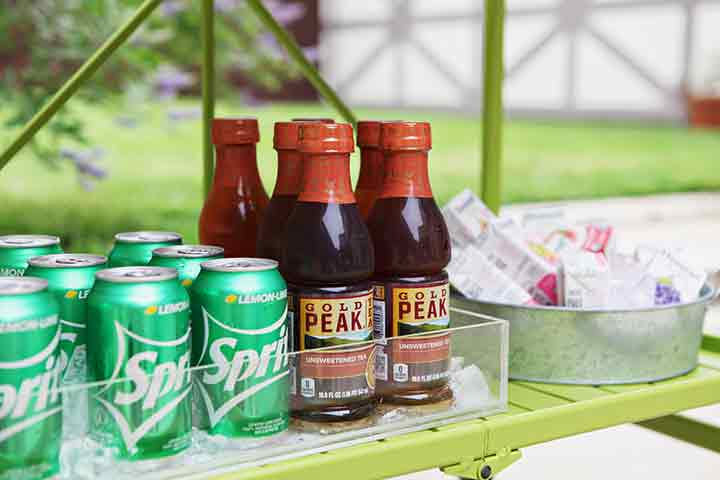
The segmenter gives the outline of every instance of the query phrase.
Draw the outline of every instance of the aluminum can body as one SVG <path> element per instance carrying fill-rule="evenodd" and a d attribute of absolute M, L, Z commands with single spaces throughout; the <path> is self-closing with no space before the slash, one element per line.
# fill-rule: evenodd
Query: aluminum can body
<path fill-rule="evenodd" d="M 51 254 L 62 253 L 63 251 L 60 245 L 60 240 L 57 236 L 43 235 L 5 235 L 0 237 L 0 276 L 22 276 L 28 265 L 28 260 L 33 257 Z"/>
<path fill-rule="evenodd" d="M 212 434 L 228 437 L 261 438 L 285 431 L 288 427 L 288 377 L 289 326 L 287 320 L 287 286 L 277 269 L 277 261 L 253 258 L 216 259 L 205 263 L 191 290 L 193 337 L 193 365 L 200 368 L 194 372 L 194 424 Z"/>
<path fill-rule="evenodd" d="M 60 327 L 58 319 L 58 306 L 52 295 L 47 289 L 47 281 L 38 278 L 26 277 L 22 278 L 0 278 L 0 380 L 0 390 L 2 397 L 0 408 L 0 479 L 5 480 L 50 478 L 59 472 L 60 441 L 62 434 L 62 404 L 59 390 L 62 370 L 59 359 Z"/>
<path fill-rule="evenodd" d="M 191 428 L 190 376 L 189 372 L 190 346 L 189 300 L 187 293 L 177 279 L 177 272 L 173 269 L 158 267 L 123 267 L 102 270 L 96 274 L 96 281 L 88 299 L 88 381 L 105 383 L 89 391 L 89 436 L 103 445 L 115 449 L 116 457 L 133 460 L 152 459 L 176 454 L 189 447 Z"/>
<path fill-rule="evenodd" d="M 112 249 L 108 256 L 108 267 L 140 266 L 147 265 L 151 259 L 153 250 L 159 248 L 182 244 L 182 238 L 178 233 L 172 232 L 150 231 L 139 231 L 137 232 L 126 232 L 115 234 L 115 241 Z"/>
<path fill-rule="evenodd" d="M 107 257 L 87 254 L 52 254 L 30 259 L 25 275 L 42 278 L 48 281 L 48 289 L 58 303 L 59 311 L 59 320 L 61 325 L 60 360 L 63 367 L 63 382 L 69 384 L 85 383 L 86 354 L 87 298 L 95 281 L 95 274 L 106 267 Z"/>
<path fill-rule="evenodd" d="M 164 247 L 155 249 L 149 264 L 151 266 L 156 266 L 173 268 L 178 271 L 178 277 L 183 286 L 189 289 L 200 272 L 202 263 L 223 257 L 223 250 L 221 247 L 201 245 L 174 245 L 176 246 Z"/>

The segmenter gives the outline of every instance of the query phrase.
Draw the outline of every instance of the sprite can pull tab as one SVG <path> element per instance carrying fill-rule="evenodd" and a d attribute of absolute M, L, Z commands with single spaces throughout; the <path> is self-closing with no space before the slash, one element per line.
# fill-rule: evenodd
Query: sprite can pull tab
<path fill-rule="evenodd" d="M 151 231 L 140 231 L 136 232 L 125 232 L 116 234 L 114 246 L 108 256 L 109 260 L 108 267 L 139 266 L 143 266 L 148 264 L 152 257 L 153 250 L 163 247 L 182 244 L 182 238 L 180 234 L 173 232 Z"/>
<path fill-rule="evenodd" d="M 0 276 L 22 276 L 28 265 L 28 260 L 33 257 L 63 252 L 60 246 L 60 240 L 58 236 L 44 235 L 5 235 L 0 237 Z"/>
<path fill-rule="evenodd" d="M 62 407 L 59 389 L 60 385 L 61 366 L 58 357 L 60 334 L 57 304 L 47 289 L 47 281 L 38 278 L 27 277 L 23 278 L 0 278 L 0 392 L 2 399 L 0 406 L 0 479 L 5 480 L 49 478 L 59 472 L 60 441 L 62 430 Z"/>
<path fill-rule="evenodd" d="M 123 267 L 101 270 L 96 275 L 96 281 L 88 300 L 88 381 L 105 383 L 91 391 L 89 401 L 89 430 L 91 438 L 108 447 L 115 448 L 117 457 L 133 460 L 141 460 L 169 456 L 180 452 L 189 446 L 191 429 L 191 387 L 189 367 L 190 355 L 190 328 L 188 295 L 177 279 L 177 273 L 174 269 L 158 267 Z"/>
<path fill-rule="evenodd" d="M 285 431 L 288 427 L 288 355 L 287 286 L 277 269 L 278 263 L 273 260 L 253 258 L 230 258 L 210 261 L 202 264 L 202 269 L 191 290 L 193 334 L 193 366 L 201 367 L 194 373 L 194 421 L 196 426 L 216 435 L 257 439 Z"/>
<path fill-rule="evenodd" d="M 176 245 L 168 247 L 164 247 L 153 250 L 153 255 L 149 265 L 174 268 L 178 271 L 179 279 L 184 287 L 189 288 L 200 273 L 202 263 L 223 257 L 224 249 L 216 246 L 198 245 Z"/>

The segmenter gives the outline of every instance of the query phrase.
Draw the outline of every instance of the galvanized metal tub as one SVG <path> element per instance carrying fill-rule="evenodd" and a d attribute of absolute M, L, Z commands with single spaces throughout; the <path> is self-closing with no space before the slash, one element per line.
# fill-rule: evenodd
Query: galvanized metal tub
<path fill-rule="evenodd" d="M 510 324 L 510 378 L 538 382 L 597 385 L 652 382 L 685 374 L 697 366 L 706 309 L 714 297 L 714 290 L 707 284 L 702 290 L 699 299 L 690 303 L 635 310 L 581 310 L 558 307 L 524 306 L 475 301 L 454 294 L 450 302 L 454 307 L 508 320 Z"/>

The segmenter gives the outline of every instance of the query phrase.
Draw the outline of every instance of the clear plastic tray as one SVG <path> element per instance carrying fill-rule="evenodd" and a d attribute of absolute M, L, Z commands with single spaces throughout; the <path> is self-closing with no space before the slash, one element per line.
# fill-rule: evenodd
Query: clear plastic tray
<path fill-rule="evenodd" d="M 331 424 L 290 421 L 290 429 L 286 432 L 262 439 L 230 439 L 193 429 L 190 448 L 176 455 L 158 459 L 135 461 L 117 459 L 115 450 L 101 445 L 87 435 L 87 404 L 96 400 L 99 393 L 124 384 L 122 392 L 134 392 L 137 386 L 127 379 L 118 379 L 111 383 L 78 385 L 63 388 L 63 441 L 61 449 L 61 478 L 74 479 L 197 478 L 206 478 L 212 473 L 221 473 L 363 443 L 472 418 L 491 415 L 505 410 L 507 403 L 508 324 L 504 321 L 470 312 L 450 308 L 452 329 L 439 331 L 439 335 L 449 339 L 451 356 L 448 383 L 452 390 L 452 399 L 433 405 L 410 407 L 381 404 L 371 416 L 361 421 L 347 423 L 340 427 Z M 289 365 L 297 365 L 304 355 L 338 347 L 289 354 Z M 135 425 L 125 416 L 126 427 L 132 435 L 145 427 L 138 421 Z M 399 339 L 407 340 L 408 336 L 377 341 L 387 350 Z"/>

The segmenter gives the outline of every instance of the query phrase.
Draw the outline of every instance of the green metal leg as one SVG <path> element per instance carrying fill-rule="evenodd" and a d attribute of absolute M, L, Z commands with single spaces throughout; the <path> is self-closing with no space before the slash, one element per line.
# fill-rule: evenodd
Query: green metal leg
<path fill-rule="evenodd" d="M 702 349 L 710 351 L 716 353 L 720 353 L 720 337 L 717 337 L 709 335 L 704 335 L 702 343 Z"/>
<path fill-rule="evenodd" d="M 296 63 L 307 80 L 311 82 L 318 91 L 338 112 L 345 120 L 354 126 L 357 120 L 350 108 L 343 102 L 337 94 L 324 80 L 313 64 L 306 58 L 301 49 L 292 37 L 273 17 L 270 13 L 263 5 L 261 0 L 247 0 L 248 5 L 260 20 L 286 50 L 291 59 Z"/>
<path fill-rule="evenodd" d="M 17 152 L 21 150 L 34 136 L 57 112 L 72 96 L 84 82 L 88 80 L 116 49 L 117 50 L 154 10 L 162 0 L 145 0 L 131 18 L 126 21 L 75 73 L 58 91 L 46 105 L 33 117 L 16 138 L 3 152 L 0 156 L 0 171 L 4 168 Z"/>
<path fill-rule="evenodd" d="M 720 428 L 716 426 L 697 421 L 689 418 L 677 415 L 673 415 L 641 422 L 637 425 L 678 439 L 715 452 L 720 453 Z"/>
<path fill-rule="evenodd" d="M 211 186 L 214 173 L 214 166 L 213 147 L 211 135 L 211 123 L 214 116 L 215 100 L 215 50 L 214 27 L 214 0 L 202 0 L 202 48 L 203 52 L 202 63 L 202 85 L 203 129 L 202 135 L 203 147 L 203 178 L 204 196 L 207 197 Z"/>
<path fill-rule="evenodd" d="M 503 100 L 502 96 L 504 72 L 504 32 L 505 0 L 486 0 L 484 19 L 485 26 L 484 61 L 483 132 L 481 186 L 482 198 L 489 208 L 498 213 L 501 203 L 502 128 L 503 124 Z"/>

